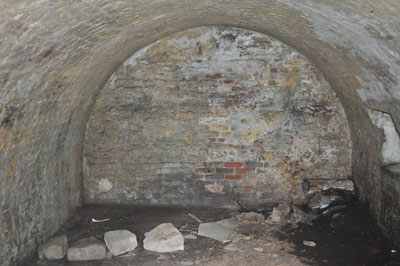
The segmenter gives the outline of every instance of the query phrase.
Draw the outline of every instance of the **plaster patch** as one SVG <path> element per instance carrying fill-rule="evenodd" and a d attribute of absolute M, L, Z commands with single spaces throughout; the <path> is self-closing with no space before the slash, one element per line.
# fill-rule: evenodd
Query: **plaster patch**
<path fill-rule="evenodd" d="M 390 115 L 386 113 L 374 110 L 369 109 L 368 112 L 369 115 L 373 124 L 379 128 L 383 129 L 384 133 L 384 139 L 381 152 L 382 165 L 386 165 L 391 164 L 400 163 L 400 139 L 399 134 L 396 129 L 393 121 Z"/>
<path fill-rule="evenodd" d="M 102 178 L 98 183 L 98 192 L 100 193 L 104 193 L 108 192 L 112 190 L 113 184 L 109 181 L 110 180 L 106 178 Z"/>

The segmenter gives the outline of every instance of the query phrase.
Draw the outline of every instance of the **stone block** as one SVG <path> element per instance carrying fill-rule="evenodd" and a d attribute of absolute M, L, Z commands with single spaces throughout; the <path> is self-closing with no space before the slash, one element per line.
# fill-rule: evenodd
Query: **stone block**
<path fill-rule="evenodd" d="M 39 247 L 39 258 L 41 259 L 52 260 L 56 260 L 64 258 L 67 252 L 68 244 L 68 240 L 66 236 L 67 235 L 61 235 L 63 236 L 54 237 L 50 239 Z"/>
<path fill-rule="evenodd" d="M 93 237 L 82 239 L 75 242 L 67 251 L 67 257 L 68 261 L 81 261 L 100 260 L 106 258 L 106 249 L 105 244 Z"/>
<path fill-rule="evenodd" d="M 160 252 L 172 252 L 177 251 L 184 250 L 184 239 L 182 235 L 174 225 L 170 223 L 163 223 L 156 227 L 146 234 L 146 236 L 143 242 L 144 249 L 149 251 Z"/>
<path fill-rule="evenodd" d="M 105 232 L 104 236 L 104 240 L 108 249 L 115 256 L 116 256 L 135 250 L 138 244 L 137 242 L 137 238 L 135 234 L 127 230 L 117 230 L 113 231 Z"/>

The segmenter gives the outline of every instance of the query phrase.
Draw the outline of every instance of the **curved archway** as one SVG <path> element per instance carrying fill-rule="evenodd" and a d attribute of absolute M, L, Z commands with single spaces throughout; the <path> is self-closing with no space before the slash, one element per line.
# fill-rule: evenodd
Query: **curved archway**
<path fill-rule="evenodd" d="M 0 47 L 0 73 L 2 85 L 1 95 L 0 134 L 1 139 L 0 197 L 1 201 L 0 232 L 0 243 L 5 243 L 0 250 L 0 259 L 6 263 L 16 262 L 33 251 L 35 246 L 45 238 L 53 233 L 82 202 L 82 155 L 85 130 L 91 108 L 97 93 L 120 64 L 141 48 L 161 38 L 184 29 L 205 25 L 229 25 L 254 30 L 271 36 L 293 47 L 310 59 L 323 74 L 340 100 L 346 113 L 351 131 L 353 147 L 353 172 L 360 198 L 370 201 L 373 212 L 380 220 L 382 201 L 379 152 L 380 146 L 380 133 L 375 130 L 365 110 L 365 105 L 391 113 L 398 128 L 400 123 L 398 86 L 399 68 L 396 61 L 399 51 L 396 41 L 399 27 L 398 2 L 394 0 L 366 2 L 352 1 L 329 3 L 314 1 L 214 1 L 130 1 L 107 4 L 102 1 L 51 2 L 19 0 L 1 3 L 1 38 L 5 44 Z"/>
<path fill-rule="evenodd" d="M 252 31 L 228 27 L 202 27 L 184 31 L 168 36 L 140 50 L 121 65 L 101 91 L 93 108 L 86 132 L 84 156 L 84 167 L 85 199 L 87 203 L 128 203 L 132 204 L 230 206 L 236 201 L 245 206 L 272 205 L 277 202 L 288 201 L 299 204 L 305 202 L 307 191 L 303 191 L 303 182 L 329 182 L 351 178 L 351 145 L 349 128 L 342 106 L 324 78 L 306 58 L 291 48 L 274 39 Z"/>

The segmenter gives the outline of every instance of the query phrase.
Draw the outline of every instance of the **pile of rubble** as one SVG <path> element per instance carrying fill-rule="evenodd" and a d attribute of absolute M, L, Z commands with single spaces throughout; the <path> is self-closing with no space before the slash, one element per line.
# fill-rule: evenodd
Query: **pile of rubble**
<path fill-rule="evenodd" d="M 354 189 L 352 181 L 345 180 L 337 182 L 325 181 L 321 182 L 317 181 L 308 182 L 305 191 L 308 195 L 308 205 L 299 207 L 285 203 L 281 203 L 268 213 L 244 212 L 235 213 L 229 218 L 213 222 L 203 222 L 194 215 L 189 213 L 188 216 L 199 223 L 197 231 L 191 230 L 191 232 L 184 235 L 171 223 L 164 223 L 157 226 L 150 231 L 144 234 L 143 247 L 147 251 L 163 253 L 180 251 L 184 250 L 184 240 L 196 240 L 198 236 L 209 238 L 224 243 L 224 250 L 235 251 L 241 251 L 238 241 L 250 240 L 250 236 L 242 228 L 254 228 L 264 225 L 269 226 L 274 225 L 291 225 L 296 228 L 299 223 L 311 225 L 317 217 L 332 215 L 332 217 L 340 215 L 339 211 L 347 206 L 339 203 L 343 198 L 341 191 L 346 191 L 353 193 Z M 116 230 L 105 232 L 102 241 L 94 237 L 81 239 L 69 245 L 66 235 L 58 236 L 51 239 L 39 247 L 39 259 L 54 260 L 62 259 L 66 256 L 68 261 L 79 261 L 100 260 L 112 256 L 119 256 L 134 251 L 138 245 L 137 238 L 135 234 L 127 230 Z M 304 241 L 304 245 L 314 247 L 316 243 L 309 241 Z M 263 214 L 270 214 L 266 220 Z"/>
<path fill-rule="evenodd" d="M 66 255 L 68 261 L 84 261 L 105 259 L 107 256 L 107 248 L 111 255 L 116 256 L 124 254 L 135 250 L 138 245 L 137 238 L 135 234 L 127 230 L 116 230 L 112 231 L 109 231 L 104 234 L 104 243 L 94 237 L 85 238 L 77 241 L 70 246 L 68 246 L 68 241 L 66 236 L 64 235 L 52 238 L 39 248 L 39 259 L 54 260 L 63 259 Z M 182 250 L 184 250 L 184 240 L 183 236 L 173 224 L 169 223 L 163 223 L 153 229 L 149 232 L 145 234 L 145 238 L 143 241 L 143 246 L 145 250 L 156 252 L 172 252 Z"/>
<path fill-rule="evenodd" d="M 172 252 L 184 250 L 184 240 L 196 240 L 198 236 L 207 237 L 225 243 L 235 243 L 248 237 L 239 233 L 237 229 L 241 223 L 259 223 L 264 222 L 264 216 L 253 212 L 239 214 L 233 217 L 215 222 L 202 223 L 196 216 L 190 214 L 190 216 L 199 222 L 198 232 L 194 231 L 184 235 L 171 223 L 164 223 L 159 225 L 144 235 L 143 248 L 148 251 L 163 253 L 168 252 Z M 94 237 L 85 238 L 77 241 L 69 246 L 67 236 L 65 235 L 54 237 L 49 240 L 39 248 L 39 259 L 56 260 L 62 259 L 66 256 L 68 261 L 82 261 L 99 260 L 107 258 L 107 249 L 110 255 L 117 256 L 128 253 L 135 250 L 138 245 L 137 238 L 135 234 L 127 230 L 115 230 L 104 233 L 104 242 Z M 225 247 L 229 250 L 235 250 L 234 245 Z"/>

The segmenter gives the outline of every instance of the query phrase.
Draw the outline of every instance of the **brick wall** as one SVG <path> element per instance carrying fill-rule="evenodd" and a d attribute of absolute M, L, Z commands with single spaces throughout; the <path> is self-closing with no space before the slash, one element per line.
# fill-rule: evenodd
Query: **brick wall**
<path fill-rule="evenodd" d="M 139 51 L 125 62 L 112 76 L 100 94 L 93 109 L 86 133 L 84 157 L 84 171 L 85 197 L 87 202 L 116 202 L 140 204 L 219 205 L 231 205 L 235 199 L 245 205 L 259 205 L 283 200 L 301 202 L 305 198 L 301 188 L 304 179 L 344 179 L 351 176 L 351 146 L 348 125 L 340 103 L 323 77 L 306 58 L 282 43 L 263 35 L 247 30 L 217 27 L 206 27 L 187 30 L 165 38 Z"/>

